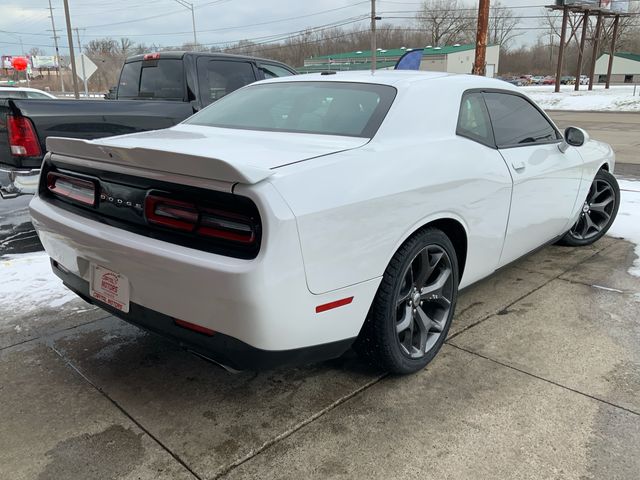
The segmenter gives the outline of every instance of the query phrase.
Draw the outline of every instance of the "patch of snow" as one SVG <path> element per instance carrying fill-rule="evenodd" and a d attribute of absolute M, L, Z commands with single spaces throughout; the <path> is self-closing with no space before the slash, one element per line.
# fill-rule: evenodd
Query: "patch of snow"
<path fill-rule="evenodd" d="M 629 270 L 630 274 L 640 277 L 640 181 L 624 180 L 618 179 L 621 191 L 621 202 L 616 219 L 607 234 L 616 237 L 621 237 L 635 244 L 635 253 L 637 257 Z"/>
<path fill-rule="evenodd" d="M 58 308 L 79 297 L 65 287 L 60 279 L 53 274 L 48 255 L 43 252 L 34 253 L 7 255 L 0 257 L 0 305 L 5 309 L 27 313 L 43 308 Z"/>
<path fill-rule="evenodd" d="M 10 212 L 4 213 L 0 219 L 0 227 L 11 227 L 18 226 L 31 221 L 31 217 L 27 208 L 24 208 Z"/>
<path fill-rule="evenodd" d="M 595 285 L 590 285 L 594 288 L 603 290 L 611 292 L 622 293 L 624 293 L 624 291 L 618 289 L 602 286 L 594 284 Z"/>
<path fill-rule="evenodd" d="M 640 84 L 637 88 L 634 95 L 634 85 L 613 86 L 607 91 L 603 85 L 595 85 L 593 91 L 588 91 L 586 86 L 581 86 L 581 90 L 576 92 L 573 85 L 563 85 L 559 93 L 554 93 L 554 85 L 549 86 L 532 86 L 520 87 L 522 91 L 536 102 L 542 108 L 546 110 L 568 110 L 591 111 L 625 111 L 640 112 Z"/>

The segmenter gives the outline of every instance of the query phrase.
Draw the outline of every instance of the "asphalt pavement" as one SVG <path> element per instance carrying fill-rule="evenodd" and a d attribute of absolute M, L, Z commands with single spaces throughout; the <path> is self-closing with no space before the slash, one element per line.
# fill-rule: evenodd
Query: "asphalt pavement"
<path fill-rule="evenodd" d="M 0 479 L 294 479 L 414 478 L 491 479 L 637 479 L 640 467 L 640 279 L 626 272 L 635 257 L 631 243 L 606 237 L 593 246 L 584 248 L 549 247 L 462 292 L 450 336 L 439 356 L 423 372 L 405 377 L 388 376 L 366 365 L 351 352 L 340 359 L 303 367 L 233 375 L 180 349 L 168 341 L 124 323 L 79 300 L 24 316 L 15 311 L 0 329 Z"/>
<path fill-rule="evenodd" d="M 563 129 L 569 126 L 575 126 L 585 129 L 592 138 L 608 143 L 613 146 L 619 163 L 640 165 L 640 112 L 608 112 L 562 111 L 546 111 L 559 128 Z"/>
<path fill-rule="evenodd" d="M 301 479 L 402 479 L 406 478 L 497 479 L 638 479 L 640 461 L 640 279 L 627 273 L 636 257 L 632 243 L 608 237 L 586 248 L 548 247 L 461 292 L 449 339 L 436 359 L 419 374 L 401 377 L 385 375 L 359 360 L 352 352 L 337 360 L 302 367 L 233 375 L 153 334 L 146 333 L 78 299 L 24 313 L 3 303 L 0 321 L 0 479 Z M 22 225 L 28 198 L 0 202 L 0 254 L 38 248 L 35 241 L 13 224 Z"/>

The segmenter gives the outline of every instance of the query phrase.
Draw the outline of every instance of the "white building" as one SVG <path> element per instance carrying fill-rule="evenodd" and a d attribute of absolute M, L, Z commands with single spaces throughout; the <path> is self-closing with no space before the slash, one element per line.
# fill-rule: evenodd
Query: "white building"
<path fill-rule="evenodd" d="M 385 49 L 379 48 L 376 53 L 377 69 L 393 69 L 397 62 L 407 53 L 421 51 L 422 57 L 419 67 L 420 70 L 437 71 L 471 74 L 475 57 L 475 44 L 463 45 L 456 44 L 451 46 L 434 47 L 430 46 L 420 49 L 415 49 L 402 47 L 394 49 Z M 342 71 L 347 70 L 367 70 L 371 68 L 371 51 L 353 51 L 306 58 L 303 66 L 296 69 L 301 73 L 307 73 L 328 70 Z M 487 46 L 486 59 L 486 76 L 495 77 L 498 71 L 500 49 L 498 45 Z M 417 61 L 412 69 L 418 69 Z"/>
<path fill-rule="evenodd" d="M 619 52 L 614 55 L 611 80 L 612 83 L 640 83 L 640 54 L 636 54 L 627 52 Z M 610 55 L 608 54 L 602 54 L 596 62 L 595 71 L 595 80 L 599 83 L 605 83 Z"/>
<path fill-rule="evenodd" d="M 456 73 L 471 74 L 475 58 L 475 45 L 453 45 L 455 46 L 437 47 L 427 47 L 423 49 L 423 56 L 420 65 L 420 70 L 433 71 L 442 71 L 452 73 Z M 492 45 L 487 47 L 486 52 L 486 76 L 491 77 L 495 77 L 499 68 L 499 63 L 500 49 L 499 45 Z"/>

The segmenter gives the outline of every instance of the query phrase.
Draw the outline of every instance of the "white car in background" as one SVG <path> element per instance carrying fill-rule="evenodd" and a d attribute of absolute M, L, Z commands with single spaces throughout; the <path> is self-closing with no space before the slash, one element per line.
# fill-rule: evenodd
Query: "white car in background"
<path fill-rule="evenodd" d="M 47 92 L 33 88 L 23 87 L 4 86 L 0 86 L 0 99 L 5 99 L 9 98 L 14 99 L 56 99 L 57 97 Z"/>
<path fill-rule="evenodd" d="M 620 202 L 612 149 L 573 126 L 562 135 L 544 112 L 512 85 L 483 77 L 421 72 L 384 71 L 314 74 L 261 81 L 227 96 L 173 128 L 90 141 L 49 137 L 39 190 L 30 207 L 34 225 L 58 275 L 66 285 L 87 300 L 132 323 L 178 340 L 191 350 L 234 369 L 266 368 L 279 364 L 312 361 L 338 356 L 352 346 L 387 371 L 402 373 L 418 371 L 434 357 L 445 340 L 454 313 L 458 291 L 544 245 L 559 241 L 571 245 L 587 245 L 602 237 L 614 220 Z"/>

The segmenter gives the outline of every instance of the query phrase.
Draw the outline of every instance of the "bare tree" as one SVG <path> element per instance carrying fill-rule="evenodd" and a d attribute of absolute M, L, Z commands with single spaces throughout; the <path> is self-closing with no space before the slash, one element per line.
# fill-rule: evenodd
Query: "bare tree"
<path fill-rule="evenodd" d="M 503 50 L 508 50 L 513 39 L 523 34 L 523 32 L 519 32 L 515 30 L 520 23 L 519 19 L 515 16 L 513 10 L 503 5 L 500 1 L 496 1 L 491 7 L 489 21 L 489 43 L 500 45 Z"/>
<path fill-rule="evenodd" d="M 440 46 L 457 43 L 468 43 L 472 41 L 475 35 L 476 25 L 476 14 L 475 10 L 462 0 L 425 0 L 419 12 L 415 17 L 419 27 L 425 31 L 428 44 L 435 46 Z"/>
<path fill-rule="evenodd" d="M 120 56 L 124 59 L 128 57 L 133 53 L 134 49 L 134 44 L 132 40 L 128 38 L 124 37 L 120 39 L 118 48 Z"/>
<path fill-rule="evenodd" d="M 36 47 L 34 47 L 29 50 L 28 55 L 32 56 L 41 56 L 45 55 L 45 53 L 43 49 Z"/>

